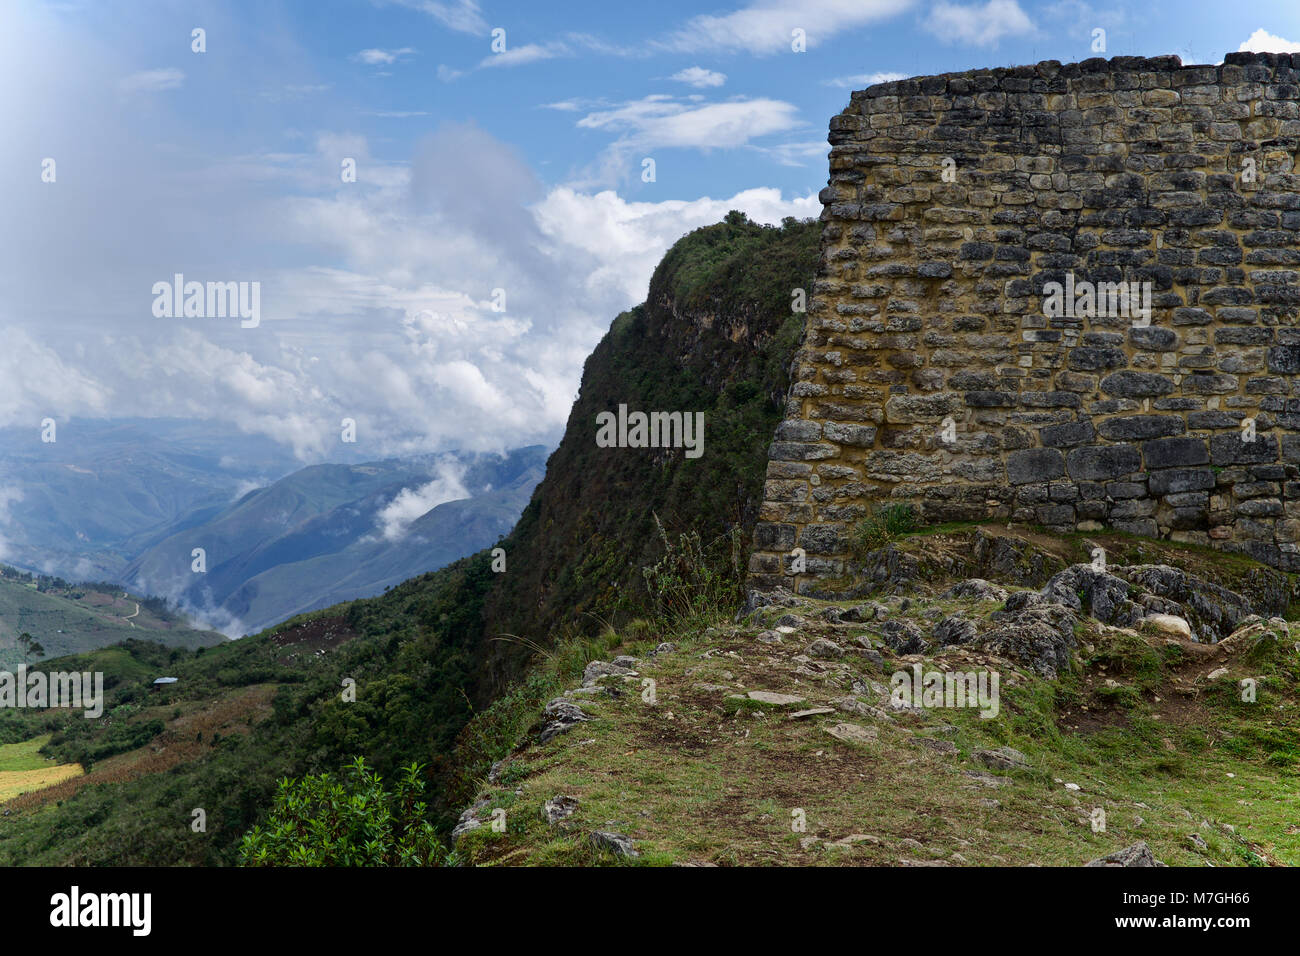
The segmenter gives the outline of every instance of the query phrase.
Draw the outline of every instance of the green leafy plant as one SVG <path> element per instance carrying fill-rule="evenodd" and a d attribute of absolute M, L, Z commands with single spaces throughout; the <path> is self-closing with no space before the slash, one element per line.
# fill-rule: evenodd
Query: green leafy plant
<path fill-rule="evenodd" d="M 366 767 L 363 757 L 356 757 L 341 777 L 325 773 L 280 781 L 272 808 L 263 825 L 256 826 L 244 836 L 240 846 L 240 864 L 247 866 L 432 866 L 447 862 L 447 853 L 427 818 L 421 765 L 413 763 L 403 769 L 394 792 L 385 791 L 380 776 Z"/>

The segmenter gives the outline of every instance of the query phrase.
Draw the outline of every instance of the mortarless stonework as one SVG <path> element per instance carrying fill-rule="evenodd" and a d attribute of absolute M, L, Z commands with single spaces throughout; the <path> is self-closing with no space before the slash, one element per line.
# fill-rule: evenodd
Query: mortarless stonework
<path fill-rule="evenodd" d="M 786 411 L 770 450 L 765 493 L 750 563 L 751 586 L 830 594 L 856 589 L 847 533 L 873 506 L 910 502 L 926 523 L 983 518 L 1033 523 L 1057 530 L 1109 528 L 1238 550 L 1280 568 L 1300 570 L 1300 182 L 1294 167 L 1300 145 L 1300 54 L 1229 54 L 1221 66 L 1183 66 L 1177 57 L 1102 59 L 950 74 L 880 84 L 852 94 L 850 107 L 830 121 L 830 182 L 824 192 L 822 259 Z M 1078 282 L 1150 282 L 1149 326 L 1130 316 L 1046 316 L 1044 284 L 1068 280 Z M 807 574 L 789 575 L 795 548 L 806 551 Z"/>

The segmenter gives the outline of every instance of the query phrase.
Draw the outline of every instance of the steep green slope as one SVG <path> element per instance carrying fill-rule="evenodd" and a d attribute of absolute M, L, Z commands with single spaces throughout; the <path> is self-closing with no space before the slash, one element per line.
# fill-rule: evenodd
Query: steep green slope
<path fill-rule="evenodd" d="M 561 622 L 594 631 L 601 621 L 645 613 L 643 570 L 664 553 L 653 521 L 656 513 L 672 541 L 685 531 L 697 532 L 718 568 L 728 572 L 746 549 L 761 499 L 767 452 L 788 388 L 788 365 L 801 337 L 804 315 L 792 312 L 792 289 L 811 290 L 818 260 L 820 231 L 817 222 L 789 220 L 780 228 L 758 226 L 735 212 L 723 223 L 696 230 L 675 244 L 653 274 L 646 304 L 621 315 L 585 364 L 582 385 L 561 444 L 548 462 L 547 476 L 504 545 L 510 567 L 486 596 L 483 624 L 488 635 L 515 634 L 540 642 Z M 704 412 L 705 440 L 703 456 L 690 460 L 679 450 L 596 447 L 596 415 L 624 404 L 631 410 Z M 493 644 L 494 689 L 519 672 L 519 644 Z"/>

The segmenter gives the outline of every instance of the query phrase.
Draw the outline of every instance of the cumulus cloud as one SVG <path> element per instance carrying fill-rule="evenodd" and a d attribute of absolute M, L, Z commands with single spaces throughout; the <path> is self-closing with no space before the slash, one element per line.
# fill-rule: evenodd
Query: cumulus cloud
<path fill-rule="evenodd" d="M 673 241 L 737 208 L 763 223 L 820 212 L 815 196 L 784 197 L 775 189 L 744 189 L 732 195 L 642 204 L 578 183 L 547 187 L 515 149 L 472 124 L 444 124 L 404 155 L 382 159 L 366 138 L 344 127 L 245 153 L 231 148 L 227 133 L 161 99 L 146 109 L 124 109 L 109 78 L 127 74 L 118 45 L 96 37 L 60 37 L 63 60 L 23 39 L 51 32 L 33 28 L 0 33 L 0 89 L 34 89 L 36 95 L 0 97 L 0 122 L 11 148 L 0 151 L 6 226 L 0 233 L 0 324 L 7 332 L 0 358 L 0 423 L 34 427 L 43 417 L 190 417 L 218 419 L 283 443 L 305 461 L 338 456 L 341 419 L 355 419 L 358 441 L 347 452 L 376 457 L 452 449 L 487 451 L 558 439 L 577 391 L 583 363 L 617 314 L 643 300 L 653 267 Z M 574 112 L 617 141 L 710 148 L 749 147 L 759 131 L 790 129 L 795 123 L 794 107 L 775 101 L 694 102 L 669 98 Z M 153 317 L 151 286 L 180 272 L 197 281 L 260 281 L 263 319 L 257 329 L 241 329 L 237 320 Z M 32 172 L 32 155 L 58 157 L 58 183 L 44 185 Z M 357 182 L 340 183 L 340 160 L 356 160 Z M 174 132 L 185 148 L 160 145 L 158 129 Z M 356 117 L 363 104 L 341 102 L 340 115 Z"/>
<path fill-rule="evenodd" d="M 376 526 L 384 540 L 392 542 L 405 537 L 412 523 L 438 505 L 451 501 L 467 499 L 470 495 L 463 484 L 464 468 L 451 459 L 445 459 L 436 466 L 435 475 L 430 481 L 415 488 L 402 489 L 376 516 Z"/>
<path fill-rule="evenodd" d="M 685 83 L 697 88 L 708 88 L 719 87 L 725 84 L 726 74 L 695 66 L 681 70 L 669 77 L 676 81 Z"/>
<path fill-rule="evenodd" d="M 1255 30 L 1247 40 L 1243 41 L 1238 48 L 1238 52 L 1260 52 L 1293 53 L 1300 52 L 1300 42 L 1287 40 L 1279 36 L 1272 34 L 1261 28 Z"/>
<path fill-rule="evenodd" d="M 946 44 L 966 43 L 978 46 L 992 46 L 1004 37 L 1032 35 L 1035 31 L 1032 21 L 1015 0 L 990 0 L 982 6 L 974 5 L 965 6 L 941 0 L 931 8 L 929 15 L 923 22 L 924 28 Z"/>

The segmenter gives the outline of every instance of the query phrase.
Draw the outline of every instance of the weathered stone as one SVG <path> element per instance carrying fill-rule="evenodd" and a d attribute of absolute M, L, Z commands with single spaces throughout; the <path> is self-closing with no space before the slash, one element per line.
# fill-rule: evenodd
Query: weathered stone
<path fill-rule="evenodd" d="M 806 650 L 807 655 L 817 659 L 828 660 L 835 660 L 844 656 L 844 649 L 834 642 L 824 638 L 819 638 L 810 644 Z"/>
<path fill-rule="evenodd" d="M 1023 753 L 1008 746 L 1004 746 L 993 750 L 977 750 L 972 757 L 989 768 L 1008 770 L 1021 768 L 1029 766 L 1028 761 Z"/>
<path fill-rule="evenodd" d="M 1159 439 L 1145 442 L 1142 446 L 1142 456 L 1147 469 L 1155 469 L 1179 467 L 1191 467 L 1208 464 L 1210 460 L 1207 444 L 1199 438 L 1183 437 Z"/>
<path fill-rule="evenodd" d="M 885 503 L 911 506 L 922 521 L 984 520 L 1036 522 L 1059 531 L 1108 527 L 1137 534 L 1172 534 L 1300 571 L 1300 475 L 1284 473 L 1300 463 L 1300 199 L 1288 159 L 1300 142 L 1297 61 L 1292 55 L 1235 54 L 1221 67 L 1182 65 L 1173 58 L 1095 58 L 1076 64 L 983 70 L 881 84 L 857 95 L 831 123 L 831 177 L 823 198 L 822 270 L 815 283 L 784 416 L 772 443 L 749 573 L 765 588 L 789 581 L 790 551 L 798 544 L 811 558 L 800 588 L 864 589 L 884 560 L 851 555 L 852 525 Z M 1237 159 L 1250 154 L 1266 162 L 1255 189 L 1239 182 Z M 889 646 L 920 649 L 936 638 L 894 627 Z M 959 164 L 955 182 L 936 177 L 925 158 L 952 155 Z M 1046 646 L 1033 623 L 1021 629 L 1021 651 Z M 1074 293 L 1052 297 L 1049 282 Z"/>
<path fill-rule="evenodd" d="M 557 795 L 543 803 L 542 815 L 549 825 L 553 825 L 570 816 L 575 812 L 578 806 L 577 798 L 567 795 Z"/>
<path fill-rule="evenodd" d="M 1141 470 L 1141 457 L 1136 446 L 1125 444 L 1075 448 L 1067 455 L 1066 466 L 1070 477 L 1077 480 L 1102 480 L 1119 478 Z"/>
<path fill-rule="evenodd" d="M 745 696 L 750 700 L 775 706 L 787 706 L 804 703 L 806 699 L 802 696 L 782 694 L 774 692 L 760 691 L 751 691 Z"/>
<path fill-rule="evenodd" d="M 1084 865 L 1088 867 L 1158 867 L 1166 865 L 1155 859 L 1149 847 L 1143 840 L 1139 842 L 1090 861 Z"/>
<path fill-rule="evenodd" d="M 639 852 L 634 849 L 633 840 L 623 835 L 606 831 L 593 831 L 590 836 L 590 843 L 599 850 L 609 852 L 619 857 L 630 858 L 639 857 Z"/>
<path fill-rule="evenodd" d="M 1007 469 L 1008 479 L 1012 484 L 1045 481 L 1060 477 L 1065 474 L 1065 460 L 1060 451 L 1053 449 L 1029 449 L 1022 451 L 1012 452 L 1007 458 Z"/>
<path fill-rule="evenodd" d="M 542 715 L 542 725 L 539 741 L 544 743 L 572 729 L 576 724 L 592 719 L 578 705 L 564 698 L 555 698 L 545 705 Z"/>
<path fill-rule="evenodd" d="M 1133 415 L 1108 418 L 1098 424 L 1097 431 L 1103 437 L 1112 441 L 1132 441 L 1180 435 L 1187 430 L 1182 418 L 1171 415 Z"/>
<path fill-rule="evenodd" d="M 851 723 L 839 723 L 832 726 L 825 728 L 826 732 L 837 739 L 850 744 L 867 745 L 875 742 L 878 738 L 878 730 L 874 727 L 868 727 Z"/>
<path fill-rule="evenodd" d="M 611 676 L 635 676 L 636 672 L 631 668 L 604 661 L 592 661 L 587 664 L 584 671 L 582 684 L 587 685 L 592 684 L 604 677 Z"/>
<path fill-rule="evenodd" d="M 1175 384 L 1166 376 L 1157 374 L 1124 370 L 1105 377 L 1100 383 L 1101 390 L 1108 394 L 1126 398 L 1142 398 L 1166 395 L 1175 390 Z"/>

